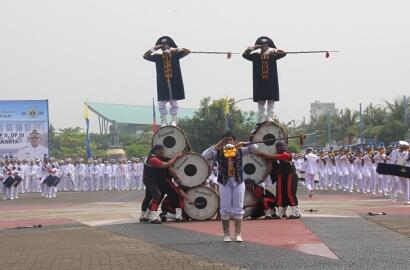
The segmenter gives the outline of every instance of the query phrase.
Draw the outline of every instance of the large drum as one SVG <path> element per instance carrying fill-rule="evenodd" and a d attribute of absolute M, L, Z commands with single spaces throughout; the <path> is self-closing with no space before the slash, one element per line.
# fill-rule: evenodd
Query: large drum
<path fill-rule="evenodd" d="M 250 140 L 252 142 L 262 142 L 257 144 L 260 151 L 268 153 L 275 154 L 276 152 L 275 144 L 277 139 L 281 138 L 281 141 L 287 143 L 288 139 L 283 139 L 288 137 L 285 129 L 280 125 L 271 121 L 267 121 L 256 125 L 255 128 L 251 131 Z"/>
<path fill-rule="evenodd" d="M 177 159 L 173 165 L 173 168 L 177 171 L 178 175 L 181 179 L 181 185 L 188 187 L 195 187 L 200 185 L 209 177 L 210 173 L 210 168 L 207 160 L 200 155 L 192 152 L 188 152 L 182 156 Z"/>
<path fill-rule="evenodd" d="M 244 199 L 244 212 L 245 210 L 243 217 L 245 218 L 251 216 L 255 209 L 255 206 L 252 206 L 256 203 L 256 199 L 252 192 L 246 190 L 245 192 Z"/>
<path fill-rule="evenodd" d="M 180 128 L 172 126 L 165 126 L 158 129 L 158 130 L 154 135 L 152 139 L 152 145 L 159 144 L 164 145 L 165 148 L 164 157 L 168 158 L 172 158 L 176 153 L 184 152 L 185 150 L 189 149 L 188 141 L 184 132 Z"/>
<path fill-rule="evenodd" d="M 268 161 L 264 158 L 263 157 L 250 154 L 251 155 L 244 155 L 242 158 L 243 178 L 245 179 L 249 179 L 253 180 L 256 184 L 263 182 L 268 173 Z"/>
<path fill-rule="evenodd" d="M 188 216 L 195 220 L 205 220 L 210 219 L 215 216 L 219 206 L 219 197 L 214 191 L 209 188 L 203 186 L 199 186 L 188 190 L 187 195 L 194 204 L 189 204 L 185 199 L 184 204 L 184 210 Z"/>

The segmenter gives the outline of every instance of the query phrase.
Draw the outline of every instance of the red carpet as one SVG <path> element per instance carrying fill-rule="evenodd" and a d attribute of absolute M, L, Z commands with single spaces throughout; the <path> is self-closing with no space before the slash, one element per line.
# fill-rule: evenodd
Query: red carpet
<path fill-rule="evenodd" d="M 307 228 L 301 220 L 284 220 L 245 220 L 243 224 L 242 233 L 243 240 L 250 242 L 267 246 L 277 247 L 302 252 L 313 255 L 321 256 L 333 259 L 338 259 L 336 255 L 324 244 L 320 240 L 320 239 Z M 221 222 L 215 221 L 203 221 L 205 222 L 166 223 L 166 225 L 178 228 L 214 235 L 222 236 L 222 229 Z M 231 235 L 233 235 L 234 230 L 233 225 L 233 221 L 231 221 Z"/>

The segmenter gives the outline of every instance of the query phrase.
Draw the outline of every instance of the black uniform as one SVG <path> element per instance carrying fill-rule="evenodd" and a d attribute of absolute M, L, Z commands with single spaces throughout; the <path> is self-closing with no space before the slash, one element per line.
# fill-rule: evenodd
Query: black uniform
<path fill-rule="evenodd" d="M 172 100 L 181 100 L 185 99 L 184 87 L 182 77 L 181 69 L 179 60 L 184 57 L 190 52 L 184 50 L 182 51 L 171 51 L 171 55 L 169 59 L 171 67 L 171 77 L 170 77 Z M 170 90 L 168 86 L 168 82 L 165 73 L 165 62 L 168 61 L 166 58 L 166 54 L 148 54 L 144 54 L 144 59 L 150 61 L 155 62 L 156 66 L 157 82 L 157 97 L 158 101 L 171 100 L 170 94 Z M 156 45 L 164 43 L 168 43 L 171 47 L 175 48 L 177 47 L 174 41 L 170 38 L 165 36 L 160 38 L 157 42 Z"/>
<path fill-rule="evenodd" d="M 279 101 L 279 88 L 277 66 L 276 60 L 282 58 L 287 54 L 283 53 L 273 54 L 269 54 L 251 53 L 251 49 L 247 49 L 243 54 L 243 57 L 248 60 L 253 62 L 253 101 L 256 102 L 268 100 Z M 272 48 L 276 48 L 273 42 L 270 38 L 266 37 L 261 37 L 256 41 L 255 45 L 261 45 L 265 44 Z"/>

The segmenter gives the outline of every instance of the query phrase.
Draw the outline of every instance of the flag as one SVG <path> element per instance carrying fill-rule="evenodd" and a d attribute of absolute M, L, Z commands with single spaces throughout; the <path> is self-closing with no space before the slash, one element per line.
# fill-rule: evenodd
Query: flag
<path fill-rule="evenodd" d="M 231 116 L 229 112 L 229 107 L 228 98 L 227 95 L 224 101 L 223 109 L 225 116 L 225 131 L 230 131 L 231 129 Z"/>
<path fill-rule="evenodd" d="M 86 158 L 88 159 L 92 157 L 90 145 L 89 128 L 89 111 L 87 101 L 86 101 L 84 105 L 85 105 L 84 110 L 84 118 L 86 122 L 86 131 L 85 146 Z"/>
<path fill-rule="evenodd" d="M 226 97 L 224 101 L 224 112 L 225 116 L 229 114 L 229 108 L 228 97 Z"/>
<path fill-rule="evenodd" d="M 153 104 L 152 102 L 153 110 L 153 118 L 152 131 L 153 133 L 157 132 L 156 116 L 155 110 L 155 106 L 154 97 L 153 99 Z"/>

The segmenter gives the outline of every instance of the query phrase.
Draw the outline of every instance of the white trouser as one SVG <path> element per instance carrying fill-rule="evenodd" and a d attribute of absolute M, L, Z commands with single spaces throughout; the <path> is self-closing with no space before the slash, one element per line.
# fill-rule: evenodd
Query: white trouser
<path fill-rule="evenodd" d="M 404 202 L 410 202 L 410 180 L 409 178 L 399 177 L 403 190 L 403 198 Z"/>
<path fill-rule="evenodd" d="M 78 190 L 86 191 L 87 187 L 86 186 L 85 175 L 78 175 L 77 178 L 78 183 L 77 184 Z"/>
<path fill-rule="evenodd" d="M 244 212 L 243 207 L 245 190 L 245 186 L 244 182 L 240 183 L 237 183 L 234 177 L 230 177 L 226 185 L 219 184 L 220 202 L 220 211 L 222 219 L 229 219 L 230 216 L 232 216 L 236 219 L 242 219 Z"/>
<path fill-rule="evenodd" d="M 274 101 L 272 100 L 266 100 L 262 101 L 259 101 L 258 104 L 258 113 L 262 115 L 266 114 L 265 113 L 265 105 L 267 102 L 267 107 L 266 109 L 268 118 L 269 117 L 273 117 Z"/>
<path fill-rule="evenodd" d="M 158 101 L 159 111 L 161 115 L 167 115 L 168 113 L 166 106 L 166 102 L 167 104 L 169 101 L 170 105 L 169 114 L 172 116 L 176 116 L 178 111 L 179 106 L 178 108 L 177 100 L 166 100 L 162 101 Z"/>
<path fill-rule="evenodd" d="M 307 188 L 309 192 L 313 190 L 314 188 L 314 178 L 315 174 L 313 174 L 305 172 L 305 180 L 306 188 Z"/>
<path fill-rule="evenodd" d="M 103 186 L 103 190 L 110 190 L 112 189 L 112 185 L 111 181 L 112 177 L 109 175 L 105 175 L 104 177 Z"/>

